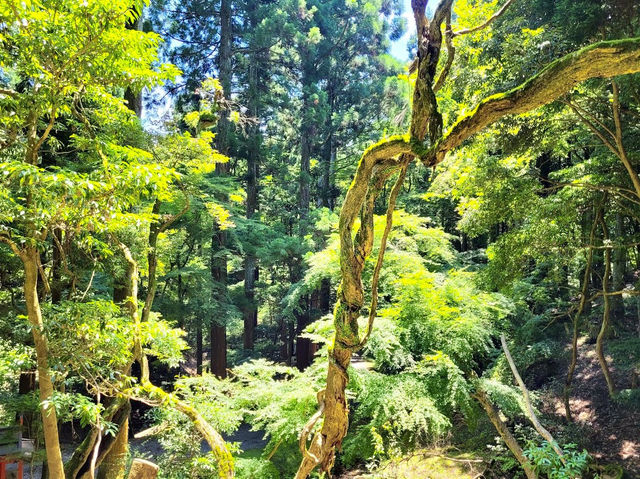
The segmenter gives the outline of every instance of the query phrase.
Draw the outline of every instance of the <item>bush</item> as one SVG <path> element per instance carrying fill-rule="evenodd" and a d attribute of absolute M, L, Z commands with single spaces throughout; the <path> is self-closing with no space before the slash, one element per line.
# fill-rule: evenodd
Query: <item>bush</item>
<path fill-rule="evenodd" d="M 571 443 L 566 445 L 562 448 L 564 456 L 565 464 L 561 461 L 560 457 L 555 451 L 549 442 L 544 441 L 540 444 L 530 443 L 524 452 L 527 457 L 534 465 L 537 472 L 545 474 L 550 479 L 576 479 L 581 477 L 587 470 L 590 460 L 590 456 L 586 450 L 579 452 L 576 445 Z"/>

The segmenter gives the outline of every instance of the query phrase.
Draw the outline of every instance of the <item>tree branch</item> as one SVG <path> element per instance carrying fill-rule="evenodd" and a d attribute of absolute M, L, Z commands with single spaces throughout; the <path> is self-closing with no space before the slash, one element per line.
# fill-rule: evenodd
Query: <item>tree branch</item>
<path fill-rule="evenodd" d="M 9 96 L 13 98 L 17 97 L 18 95 L 19 94 L 15 91 L 10 89 L 2 88 L 0 88 L 0 95 Z"/>
<path fill-rule="evenodd" d="M 554 101 L 583 81 L 594 77 L 606 78 L 640 71 L 640 38 L 626 39 L 599 42 L 567 55 L 551 63 L 539 73 L 511 91 L 490 96 L 484 100 L 471 112 L 461 117 L 432 149 L 420 158 L 426 166 L 434 166 L 443 160 L 447 152 L 459 146 L 467 139 L 487 126 L 507 115 L 523 113 Z"/>
<path fill-rule="evenodd" d="M 613 103 L 612 107 L 615 127 L 615 140 L 619 157 L 625 167 L 634 186 L 637 196 L 640 197 L 640 178 L 630 161 L 623 143 L 620 107 L 619 90 L 617 82 L 613 79 L 612 83 L 613 91 Z"/>
<path fill-rule="evenodd" d="M 19 247 L 18 246 L 10 237 L 3 234 L 0 234 L 0 242 L 2 242 L 6 243 L 10 247 L 14 254 L 20 258 L 22 258 L 22 253 Z"/>
<path fill-rule="evenodd" d="M 508 8 L 515 0 L 508 0 L 496 13 L 480 25 L 473 27 L 461 30 L 453 33 L 453 37 L 459 36 L 475 32 L 483 29 L 487 27 L 496 20 L 503 15 L 503 14 Z"/>
<path fill-rule="evenodd" d="M 517 369 L 513 359 L 508 348 L 504 334 L 503 333 L 500 337 L 502 347 L 509 365 L 516 380 L 522 392 L 526 406 L 529 418 L 538 432 L 552 447 L 559 457 L 562 463 L 566 465 L 566 459 L 562 451 L 555 440 L 546 428 L 542 426 L 537 417 L 532 406 L 529 392 Z"/>

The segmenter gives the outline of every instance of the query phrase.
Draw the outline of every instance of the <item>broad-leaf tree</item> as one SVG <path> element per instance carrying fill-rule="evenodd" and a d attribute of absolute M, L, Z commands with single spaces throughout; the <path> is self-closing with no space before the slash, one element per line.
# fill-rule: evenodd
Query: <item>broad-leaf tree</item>
<path fill-rule="evenodd" d="M 159 36 L 125 28 L 126 24 L 137 16 L 143 2 L 93 0 L 86 2 L 35 1 L 21 2 L 9 0 L 0 6 L 0 65 L 3 75 L 3 85 L 0 91 L 0 115 L 3 157 L 0 167 L 0 238 L 21 260 L 24 270 L 24 296 L 36 353 L 47 460 L 50 477 L 60 479 L 64 477 L 59 441 L 56 411 L 51 405 L 54 386 L 50 369 L 48 340 L 44 331 L 38 284 L 50 290 L 41 264 L 40 253 L 46 241 L 56 231 L 99 255 L 108 254 L 108 245 L 92 236 L 103 231 L 125 210 L 155 189 L 162 189 L 172 178 L 171 172 L 162 167 L 149 165 L 149 155 L 144 151 L 124 145 L 123 131 L 136 121 L 117 94 L 127 89 L 138 91 L 145 87 L 151 87 L 176 74 L 174 67 L 164 65 L 156 67 Z M 54 133 L 65 127 L 71 130 L 68 146 L 74 153 L 57 164 L 43 160 L 45 153 L 55 157 L 61 145 Z"/>

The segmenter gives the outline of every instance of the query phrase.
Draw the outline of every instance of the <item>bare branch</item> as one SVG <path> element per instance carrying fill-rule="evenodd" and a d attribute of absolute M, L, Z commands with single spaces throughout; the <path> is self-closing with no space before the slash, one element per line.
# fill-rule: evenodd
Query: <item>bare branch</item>
<path fill-rule="evenodd" d="M 515 0 L 508 0 L 494 15 L 489 18 L 482 24 L 474 27 L 461 30 L 453 33 L 453 37 L 459 36 L 479 31 L 487 27 L 496 20 L 503 15 L 508 8 Z"/>
<path fill-rule="evenodd" d="M 34 149 L 36 154 L 40 148 L 49 135 L 54 125 L 57 111 L 55 105 L 50 112 L 50 120 L 45 130 L 41 136 L 36 144 Z"/>
<path fill-rule="evenodd" d="M 18 96 L 18 94 L 16 91 L 9 89 L 4 88 L 0 88 L 0 95 L 2 95 L 9 96 L 14 98 Z"/>
<path fill-rule="evenodd" d="M 395 184 L 394 185 L 389 196 L 388 205 L 386 215 L 386 221 L 379 248 L 377 260 L 373 271 L 371 288 L 372 296 L 368 319 L 368 325 L 364 336 L 358 345 L 358 349 L 363 347 L 367 342 L 371 334 L 378 304 L 378 287 L 379 277 L 384 258 L 387 241 L 393 222 L 393 213 L 395 209 L 396 201 L 406 176 L 408 166 L 413 157 L 409 155 L 404 161 Z"/>
<path fill-rule="evenodd" d="M 615 140 L 619 158 L 625 167 L 634 186 L 637 195 L 640 197 L 640 179 L 628 157 L 623 143 L 622 134 L 622 130 L 620 108 L 619 89 L 616 81 L 612 80 L 613 92 L 613 103 L 612 107 L 615 126 Z"/>
<path fill-rule="evenodd" d="M 436 92 L 444 85 L 454 61 L 456 51 L 453 42 L 453 33 L 451 27 L 451 11 L 448 11 L 446 22 L 445 40 L 447 51 L 447 59 L 445 64 L 433 87 L 433 91 Z"/>
<path fill-rule="evenodd" d="M 572 102 L 566 101 L 565 103 L 578 117 L 601 141 L 614 155 L 619 156 L 618 150 L 600 130 L 596 126 L 593 121 L 598 121 L 584 110 L 580 108 Z M 611 136 L 614 138 L 616 137 L 610 132 Z M 587 115 L 588 115 L 592 118 L 588 118 Z"/>
<path fill-rule="evenodd" d="M 552 447 L 557 454 L 562 463 L 566 465 L 566 459 L 562 451 L 555 440 L 551 435 L 547 429 L 542 426 L 538 419 L 532 406 L 529 392 L 517 369 L 513 359 L 508 348 L 504 334 L 500 336 L 502 347 L 509 365 L 516 380 L 522 392 L 529 418 L 537 431 Z"/>
<path fill-rule="evenodd" d="M 615 135 L 610 128 L 609 128 L 593 114 L 589 113 L 586 109 L 582 108 L 579 104 L 568 101 L 562 102 L 580 111 L 584 116 L 589 118 L 593 122 L 598 125 L 612 137 L 610 138 L 615 138 Z"/>

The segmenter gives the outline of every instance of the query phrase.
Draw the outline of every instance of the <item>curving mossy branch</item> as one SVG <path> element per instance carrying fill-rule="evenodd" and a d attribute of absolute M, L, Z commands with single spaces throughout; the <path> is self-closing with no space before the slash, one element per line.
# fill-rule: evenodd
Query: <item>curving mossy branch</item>
<path fill-rule="evenodd" d="M 412 7 L 419 35 L 416 85 L 413 93 L 411 125 L 407 135 L 386 138 L 368 148 L 361 157 L 353 180 L 344 199 L 339 222 L 341 280 L 334 312 L 335 334 L 333 346 L 330 350 L 326 389 L 318 394 L 319 409 L 300 436 L 300 444 L 303 456 L 295 479 L 305 479 L 317 467 L 329 473 L 348 427 L 348 408 L 345 392 L 349 377 L 347 371 L 352 353 L 364 345 L 367 335 L 361 340 L 358 325 L 358 318 L 364 302 L 362 275 L 365 260 L 371 252 L 373 243 L 373 204 L 385 184 L 396 172 L 401 173 L 396 185 L 401 185 L 405 168 L 415 157 L 430 167 L 442 162 L 447 153 L 487 126 L 507 115 L 524 113 L 555 100 L 573 88 L 577 84 L 590 78 L 616 76 L 640 71 L 640 38 L 600 42 L 568 55 L 552 63 L 515 89 L 486 98 L 471 112 L 462 116 L 447 133 L 442 134 L 442 120 L 434 91 L 436 72 L 442 44 L 442 22 L 449 22 L 453 0 L 440 0 L 431 19 L 426 18 L 427 0 L 412 0 Z M 325 419 L 307 449 L 307 437 L 321 415 Z M 390 204 L 385 230 L 389 229 L 394 204 Z M 360 226 L 354 237 L 353 230 L 359 216 Z M 383 251 L 377 260 L 381 265 Z M 376 314 L 372 310 L 370 321 Z"/>
<path fill-rule="evenodd" d="M 429 167 L 442 161 L 447 153 L 460 145 L 467 139 L 487 126 L 508 115 L 524 113 L 554 101 L 573 89 L 578 84 L 592 78 L 606 78 L 640 72 L 640 38 L 625 39 L 599 42 L 567 55 L 549 64 L 540 72 L 510 91 L 493 95 L 481 101 L 474 110 L 458 119 L 451 129 L 436 143 L 430 154 L 423 157 Z"/>

